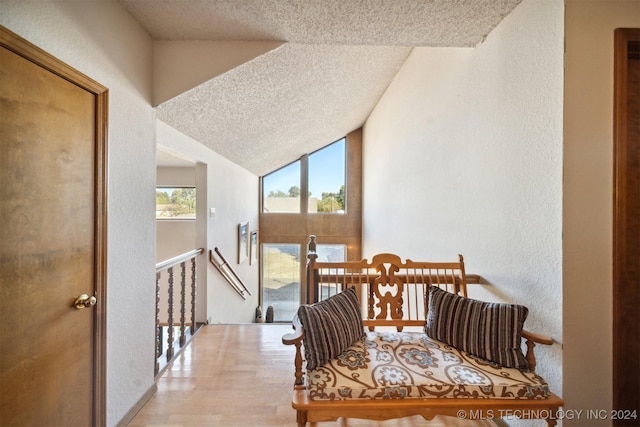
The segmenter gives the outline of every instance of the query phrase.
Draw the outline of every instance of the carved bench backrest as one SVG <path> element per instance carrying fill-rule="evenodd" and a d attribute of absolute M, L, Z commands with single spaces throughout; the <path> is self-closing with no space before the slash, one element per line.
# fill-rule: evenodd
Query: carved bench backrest
<path fill-rule="evenodd" d="M 350 287 L 355 287 L 362 305 L 362 313 L 365 325 L 370 327 L 384 325 L 404 326 L 409 325 L 422 325 L 426 319 L 429 287 L 433 285 L 466 297 L 467 292 L 463 258 L 460 254 L 458 262 L 415 262 L 410 260 L 402 261 L 400 257 L 394 254 L 377 254 L 370 263 L 366 260 L 341 262 L 318 262 L 316 252 L 310 252 L 308 266 L 309 291 L 317 302 Z"/>

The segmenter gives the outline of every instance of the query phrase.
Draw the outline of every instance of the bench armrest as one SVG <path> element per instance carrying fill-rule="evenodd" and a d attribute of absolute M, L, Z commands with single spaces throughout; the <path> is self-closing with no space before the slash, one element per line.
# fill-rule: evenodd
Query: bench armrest
<path fill-rule="evenodd" d="M 553 345 L 554 340 L 550 337 L 534 333 L 524 330 L 522 332 L 522 337 L 525 341 L 527 348 L 526 358 L 530 369 L 533 373 L 537 364 L 535 357 L 534 350 L 535 344 L 537 343 L 545 345 Z"/>
<path fill-rule="evenodd" d="M 294 331 L 284 335 L 282 339 L 283 344 L 288 345 L 294 345 L 298 342 L 302 340 L 304 336 L 304 330 L 297 314 L 295 314 L 292 320 L 292 327 Z"/>
<path fill-rule="evenodd" d="M 304 389 L 304 373 L 302 368 L 303 360 L 301 348 L 304 336 L 304 330 L 301 322 L 299 318 L 296 314 L 292 320 L 292 326 L 294 331 L 283 336 L 282 339 L 283 344 L 288 345 L 294 345 L 296 351 L 294 360 L 295 370 L 295 376 L 294 389 Z"/>
<path fill-rule="evenodd" d="M 522 336 L 524 339 L 532 341 L 536 343 L 547 345 L 552 345 L 555 341 L 550 337 L 544 335 L 533 333 L 529 331 L 525 330 L 522 331 Z"/>

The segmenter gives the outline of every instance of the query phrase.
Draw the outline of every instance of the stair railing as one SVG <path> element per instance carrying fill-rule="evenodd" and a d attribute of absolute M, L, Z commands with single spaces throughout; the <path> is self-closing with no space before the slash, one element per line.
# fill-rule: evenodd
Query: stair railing
<path fill-rule="evenodd" d="M 156 376 L 169 363 L 194 335 L 198 328 L 196 321 L 196 257 L 205 252 L 203 248 L 193 250 L 156 264 L 156 358 L 154 371 Z M 178 265 L 180 278 L 179 285 L 180 298 L 179 305 L 179 319 L 176 323 L 174 317 L 174 306 L 175 278 L 174 269 Z M 162 285 L 166 284 L 167 291 L 166 308 L 166 322 L 161 321 L 160 310 L 161 304 L 161 280 L 166 270 L 167 280 Z M 189 291 L 190 318 L 187 320 L 187 262 L 190 266 Z M 167 333 L 166 341 L 163 342 L 165 328 Z M 178 327 L 179 339 L 174 338 Z M 166 351 L 163 352 L 163 348 L 166 343 Z"/>

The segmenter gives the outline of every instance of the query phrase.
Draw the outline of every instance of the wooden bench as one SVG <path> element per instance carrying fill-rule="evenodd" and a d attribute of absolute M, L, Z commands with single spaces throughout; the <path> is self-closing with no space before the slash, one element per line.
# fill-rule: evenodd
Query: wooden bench
<path fill-rule="evenodd" d="M 402 261 L 396 254 L 377 254 L 371 261 L 319 262 L 312 237 L 308 257 L 308 293 L 312 301 L 322 301 L 318 304 L 308 305 L 292 321 L 294 331 L 282 337 L 283 344 L 295 346 L 295 379 L 292 406 L 297 412 L 297 425 L 303 427 L 308 422 L 334 421 L 341 417 L 380 420 L 419 415 L 430 421 L 436 414 L 461 418 L 490 419 L 514 416 L 545 419 L 548 426 L 556 425 L 556 415 L 563 402 L 561 398 L 550 392 L 545 381 L 534 372 L 536 365 L 534 347 L 536 343 L 550 345 L 553 339 L 521 330 L 521 336 L 526 346 L 526 367 L 506 367 L 483 359 L 429 336 L 425 331 L 430 295 L 476 304 L 475 300 L 467 299 L 467 284 L 462 255 L 456 262 L 428 262 Z M 339 298 L 342 305 L 351 294 L 357 295 L 358 315 L 364 336 L 325 363 L 317 363 L 308 348 L 313 342 L 301 319 L 309 316 L 309 310 L 323 310 Z M 309 369 L 309 358 L 318 365 Z M 319 330 L 332 330 L 323 323 Z"/>

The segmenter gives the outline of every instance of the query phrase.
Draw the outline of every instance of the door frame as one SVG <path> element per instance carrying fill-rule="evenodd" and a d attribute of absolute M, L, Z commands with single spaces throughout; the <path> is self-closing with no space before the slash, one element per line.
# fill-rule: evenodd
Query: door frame
<path fill-rule="evenodd" d="M 94 95 L 96 112 L 95 123 L 95 179 L 94 202 L 95 266 L 94 286 L 97 302 L 94 308 L 93 379 L 93 426 L 106 426 L 106 354 L 107 272 L 107 141 L 108 119 L 108 89 L 85 75 L 59 60 L 43 50 L 4 27 L 0 25 L 0 45 Z"/>
<path fill-rule="evenodd" d="M 628 198 L 635 189 L 628 187 L 628 158 L 630 154 L 632 141 L 629 140 L 628 84 L 627 76 L 629 55 L 640 56 L 640 28 L 617 28 L 614 33 L 614 139 L 613 238 L 613 339 L 612 347 L 613 365 L 612 385 L 613 389 L 613 409 L 638 410 L 638 390 L 640 390 L 640 368 L 637 362 L 638 336 L 629 325 L 637 323 L 640 316 L 634 302 L 640 298 L 640 290 L 638 285 L 629 287 L 628 278 L 632 276 L 631 271 L 637 264 L 631 265 L 629 252 L 637 253 L 638 248 L 630 249 L 629 230 L 637 219 L 628 218 Z M 629 421 L 618 420 L 613 425 L 632 425 Z M 635 348 L 636 355 L 630 351 Z"/>

